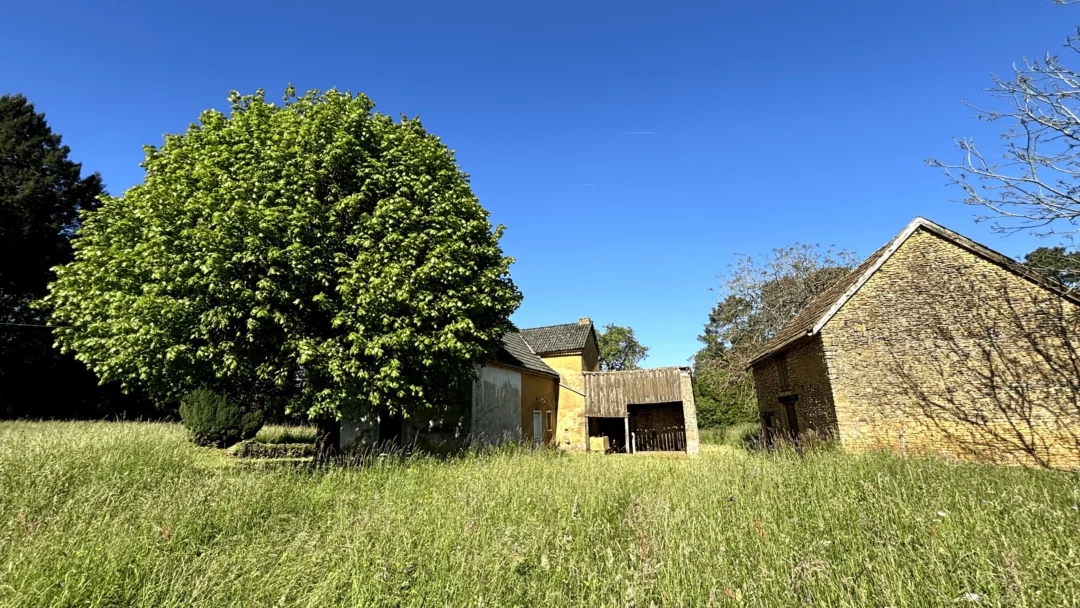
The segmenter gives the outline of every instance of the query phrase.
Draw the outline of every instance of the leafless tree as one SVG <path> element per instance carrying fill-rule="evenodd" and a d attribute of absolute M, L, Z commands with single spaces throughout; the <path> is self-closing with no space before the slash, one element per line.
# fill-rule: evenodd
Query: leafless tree
<path fill-rule="evenodd" d="M 773 337 L 811 301 L 852 269 L 858 263 L 855 253 L 845 250 L 823 249 L 818 245 L 796 243 L 790 246 L 774 249 L 769 253 L 760 257 L 737 254 L 726 275 L 721 276 L 721 299 L 711 312 L 704 342 L 708 343 L 709 336 L 718 338 L 731 350 L 748 360 Z M 745 359 L 733 362 L 743 367 Z"/>
<path fill-rule="evenodd" d="M 967 104 L 978 112 L 977 118 L 992 123 L 1004 123 L 1008 125 L 1002 136 L 1005 149 L 1001 159 L 989 157 L 979 150 L 972 139 L 960 139 L 955 142 L 965 156 L 960 164 L 949 164 L 936 159 L 928 159 L 928 165 L 944 170 L 950 182 L 962 188 L 964 195 L 960 202 L 985 208 L 988 212 L 978 220 L 992 219 L 996 229 L 1005 232 L 1027 230 L 1042 236 L 1054 234 L 1072 237 L 1080 228 L 1080 74 L 1057 55 L 1048 52 L 1041 60 L 1024 59 L 1015 66 L 1009 79 L 993 75 L 994 86 L 988 89 L 991 95 L 1005 101 L 1005 109 L 986 109 Z M 1066 58 L 1080 61 L 1080 30 L 1065 43 Z M 1080 0 L 1055 0 L 1055 4 L 1073 4 Z"/>
<path fill-rule="evenodd" d="M 699 338 L 705 345 L 694 357 L 695 387 L 700 421 L 709 424 L 730 424 L 755 418 L 757 414 L 752 377 L 746 370 L 747 362 L 811 301 L 854 267 L 856 259 L 852 252 L 823 249 L 817 245 L 795 243 L 758 257 L 737 255 L 726 274 L 719 277 L 721 298 L 710 313 L 704 334 Z"/>

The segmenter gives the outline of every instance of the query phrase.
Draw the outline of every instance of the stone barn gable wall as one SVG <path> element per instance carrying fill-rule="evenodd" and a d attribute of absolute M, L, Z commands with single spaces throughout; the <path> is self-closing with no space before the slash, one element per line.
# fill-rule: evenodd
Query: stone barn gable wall
<path fill-rule="evenodd" d="M 1070 467 L 1080 467 L 1077 406 L 1076 306 L 1067 300 L 935 233 L 916 230 L 820 330 L 821 344 L 831 383 L 840 438 L 846 448 L 858 450 L 884 448 L 958 457 Z M 754 369 L 762 404 L 773 403 L 770 372 Z"/>

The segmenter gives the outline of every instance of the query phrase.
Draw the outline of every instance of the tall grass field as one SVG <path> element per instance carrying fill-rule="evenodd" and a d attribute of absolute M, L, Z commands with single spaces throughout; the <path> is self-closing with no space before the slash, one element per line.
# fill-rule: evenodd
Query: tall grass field
<path fill-rule="evenodd" d="M 253 463 L 189 444 L 180 425 L 143 423 L 0 422 L 0 606 L 207 606 L 969 606 L 1080 606 L 1080 477 L 1072 473 L 955 464 L 883 454 L 851 455 L 832 450 L 762 454 L 739 449 L 737 440 L 703 447 L 701 457 L 570 455 L 544 450 L 506 449 L 441 460 L 429 457 L 375 458 L 362 466 L 317 468 Z"/>

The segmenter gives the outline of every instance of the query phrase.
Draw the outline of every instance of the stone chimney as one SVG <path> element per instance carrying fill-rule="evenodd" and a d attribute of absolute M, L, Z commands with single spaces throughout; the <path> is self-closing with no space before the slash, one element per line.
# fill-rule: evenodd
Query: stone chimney
<path fill-rule="evenodd" d="M 588 317 L 582 317 L 578 319 L 578 324 L 583 325 L 591 325 L 592 323 L 591 319 Z"/>

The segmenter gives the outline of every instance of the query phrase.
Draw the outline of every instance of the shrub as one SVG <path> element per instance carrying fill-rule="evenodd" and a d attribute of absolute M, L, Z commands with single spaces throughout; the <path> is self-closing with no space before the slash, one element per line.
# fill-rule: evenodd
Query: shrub
<path fill-rule="evenodd" d="M 195 443 L 202 446 L 227 447 L 240 441 L 253 438 L 263 424 L 261 410 L 243 407 L 224 396 L 209 389 L 201 388 L 186 394 L 181 400 L 180 413 L 184 426 L 191 432 Z"/>

